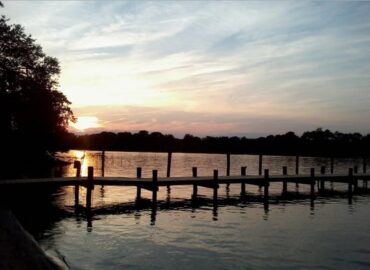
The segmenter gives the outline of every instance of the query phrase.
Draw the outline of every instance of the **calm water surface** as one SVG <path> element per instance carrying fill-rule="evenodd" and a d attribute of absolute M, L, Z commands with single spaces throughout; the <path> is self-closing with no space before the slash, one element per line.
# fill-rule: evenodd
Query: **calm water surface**
<path fill-rule="evenodd" d="M 313 203 L 309 198 L 309 188 L 302 185 L 298 188 L 293 184 L 289 185 L 289 197 L 281 197 L 281 184 L 271 185 L 271 199 L 267 210 L 261 202 L 261 191 L 256 187 L 247 186 L 248 195 L 245 201 L 240 199 L 240 185 L 231 185 L 229 191 L 221 184 L 219 191 L 220 201 L 216 204 L 212 203 L 212 190 L 199 188 L 199 201 L 191 201 L 192 187 L 160 188 L 158 207 L 153 209 L 149 201 L 151 193 L 143 190 L 144 203 L 135 206 L 136 189 L 131 187 L 95 187 L 93 198 L 94 210 L 91 217 L 87 218 L 83 209 L 74 209 L 74 188 L 65 188 L 55 192 L 54 203 L 63 213 L 35 236 L 48 254 L 64 259 L 71 269 L 293 269 L 370 269 L 370 195 L 363 191 L 349 201 L 345 185 L 328 183 L 325 195 L 318 195 Z M 151 169 L 159 169 L 159 176 L 164 176 L 166 171 L 167 154 L 157 153 L 130 153 L 106 152 L 105 176 L 135 176 L 137 167 L 143 167 L 143 176 L 151 176 Z M 213 169 L 219 169 L 221 175 L 225 174 L 226 156 L 220 155 L 174 153 L 173 157 L 172 176 L 191 175 L 191 167 L 198 166 L 198 175 L 211 175 Z M 97 152 L 72 151 L 64 155 L 66 159 L 82 158 L 84 175 L 88 166 L 94 166 L 96 175 L 101 174 L 101 155 Z M 247 166 L 248 174 L 257 174 L 258 156 L 234 155 L 231 158 L 232 174 L 239 174 L 241 166 Z M 269 168 L 271 174 L 281 173 L 281 166 L 289 166 L 289 172 L 294 173 L 295 157 L 264 157 L 264 167 Z M 329 166 L 330 161 L 323 158 L 301 158 L 300 172 L 308 173 L 311 167 Z M 335 161 L 335 172 L 348 172 L 348 167 L 361 166 L 362 160 L 350 159 L 341 159 Z M 75 175 L 74 169 L 70 166 L 61 171 L 65 175 Z M 84 189 L 80 188 L 80 204 L 84 205 Z"/>

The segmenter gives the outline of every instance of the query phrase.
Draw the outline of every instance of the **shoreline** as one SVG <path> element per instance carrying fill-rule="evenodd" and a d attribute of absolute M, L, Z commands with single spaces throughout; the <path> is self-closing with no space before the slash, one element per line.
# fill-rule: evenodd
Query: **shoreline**
<path fill-rule="evenodd" d="M 10 210 L 0 209 L 0 269 L 5 270 L 23 270 L 32 269 L 55 270 L 59 270 L 68 269 L 68 268 L 55 261 L 55 259 L 49 257 L 40 247 L 32 235 L 25 230 L 17 219 Z"/>

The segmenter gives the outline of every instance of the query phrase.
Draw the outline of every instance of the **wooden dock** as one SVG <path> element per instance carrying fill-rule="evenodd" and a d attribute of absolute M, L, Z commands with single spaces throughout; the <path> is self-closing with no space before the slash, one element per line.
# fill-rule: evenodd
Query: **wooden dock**
<path fill-rule="evenodd" d="M 110 186 L 132 186 L 137 188 L 137 193 L 136 200 L 141 200 L 141 190 L 145 189 L 152 192 L 152 200 L 155 204 L 157 200 L 157 193 L 160 187 L 166 186 L 168 189 L 172 186 L 193 186 L 193 191 L 192 198 L 196 198 L 198 193 L 198 187 L 205 187 L 213 190 L 213 199 L 217 201 L 219 186 L 223 184 L 228 185 L 226 186 L 240 184 L 241 196 L 246 195 L 246 185 L 251 185 L 263 188 L 264 201 L 268 204 L 269 196 L 269 189 L 270 183 L 280 183 L 282 187 L 282 194 L 288 193 L 288 183 L 292 183 L 306 185 L 310 186 L 310 195 L 314 198 L 317 185 L 319 191 L 325 189 L 325 182 L 338 183 L 344 183 L 348 185 L 348 193 L 350 197 L 359 185 L 359 181 L 362 181 L 363 187 L 367 189 L 367 183 L 370 178 L 370 174 L 364 173 L 357 173 L 357 169 L 349 168 L 347 174 L 325 174 L 325 167 L 321 168 L 320 174 L 315 174 L 315 168 L 311 169 L 310 174 L 306 175 L 302 174 L 290 175 L 287 174 L 287 167 L 282 167 L 282 175 L 270 175 L 268 169 L 265 169 L 263 175 L 247 175 L 246 171 L 246 167 L 241 167 L 240 175 L 234 175 L 218 176 L 218 170 L 214 170 L 212 176 L 205 176 L 199 177 L 197 174 L 197 167 L 192 167 L 192 177 L 158 177 L 158 171 L 153 169 L 151 178 L 142 178 L 142 168 L 137 168 L 137 177 L 112 177 L 106 176 L 94 177 L 94 167 L 88 167 L 88 177 L 81 177 L 81 164 L 75 161 L 76 177 L 71 177 L 28 179 L 18 179 L 0 180 L 0 189 L 8 187 L 22 188 L 33 187 L 52 187 L 75 186 L 75 202 L 79 203 L 79 187 L 82 186 L 86 188 L 86 208 L 91 208 L 92 191 L 95 185 Z"/>

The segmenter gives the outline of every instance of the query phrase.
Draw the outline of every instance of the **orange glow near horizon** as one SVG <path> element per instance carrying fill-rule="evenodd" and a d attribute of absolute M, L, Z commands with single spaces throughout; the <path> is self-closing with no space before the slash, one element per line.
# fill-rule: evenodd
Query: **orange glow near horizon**
<path fill-rule="evenodd" d="M 76 123 L 71 123 L 71 127 L 80 131 L 84 131 L 87 129 L 91 128 L 95 128 L 100 127 L 98 118 L 93 116 L 81 116 L 83 117 L 78 117 Z"/>

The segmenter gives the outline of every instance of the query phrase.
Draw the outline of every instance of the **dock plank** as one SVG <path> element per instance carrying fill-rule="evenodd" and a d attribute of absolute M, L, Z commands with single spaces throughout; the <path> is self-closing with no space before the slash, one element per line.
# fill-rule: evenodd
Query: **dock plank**
<path fill-rule="evenodd" d="M 274 183 L 285 182 L 294 183 L 310 184 L 313 179 L 342 183 L 347 183 L 353 179 L 364 180 L 370 180 L 370 174 L 357 174 L 350 177 L 344 174 L 317 175 L 313 178 L 309 175 L 270 175 L 267 182 Z M 58 177 L 56 178 L 34 178 L 10 179 L 0 180 L 0 186 L 23 186 L 36 185 L 65 186 L 84 185 L 87 181 L 87 177 Z M 203 185 L 208 186 L 214 184 L 214 180 L 213 176 L 204 176 L 200 177 L 158 177 L 158 186 L 195 185 Z M 95 185 L 118 186 L 135 186 L 152 183 L 152 178 L 117 177 L 112 177 L 107 176 L 103 177 L 94 177 L 93 182 Z M 259 186 L 264 184 L 266 180 L 264 176 L 254 175 L 248 175 L 246 176 L 219 176 L 217 180 L 218 184 L 238 184 L 242 183 Z"/>

